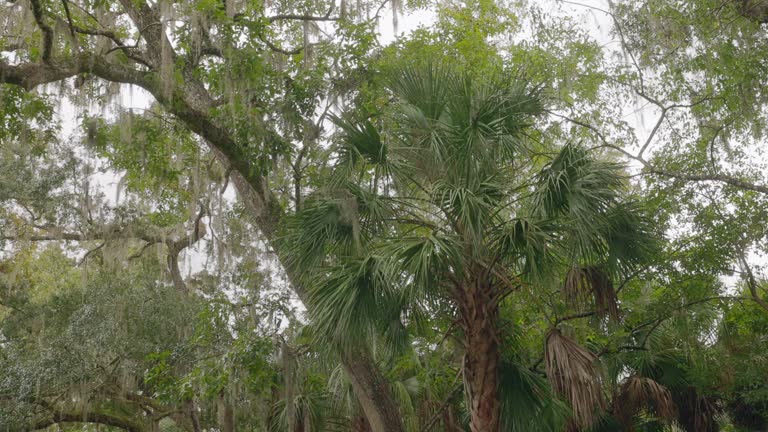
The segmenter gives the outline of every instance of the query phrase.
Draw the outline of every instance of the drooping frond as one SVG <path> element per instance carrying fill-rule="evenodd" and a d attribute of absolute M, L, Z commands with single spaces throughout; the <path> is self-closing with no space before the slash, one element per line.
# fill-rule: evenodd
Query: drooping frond
<path fill-rule="evenodd" d="M 399 304 L 393 289 L 393 280 L 381 258 L 370 256 L 359 258 L 350 258 L 329 269 L 321 283 L 311 287 L 309 301 L 311 314 L 319 337 L 330 338 L 335 342 L 347 346 L 367 341 L 371 334 L 372 328 L 378 323 L 390 321 Z"/>
<path fill-rule="evenodd" d="M 357 200 L 353 195 L 344 191 L 338 191 L 335 197 L 318 196 L 306 201 L 301 211 L 288 220 L 285 228 L 286 234 L 280 240 L 279 246 L 288 266 L 306 271 L 315 268 L 320 265 L 327 256 L 331 249 L 337 249 L 337 252 L 349 252 L 360 240 L 360 230 Z"/>
<path fill-rule="evenodd" d="M 559 251 L 555 246 L 554 237 L 557 228 L 549 222 L 525 218 L 517 218 L 495 229 L 491 234 L 492 249 L 494 254 L 501 257 L 509 257 L 510 263 L 517 266 L 520 272 L 528 274 L 531 278 L 539 279 L 547 272 L 556 267 L 552 265 L 558 257 Z"/>
<path fill-rule="evenodd" d="M 615 320 L 619 320 L 619 311 L 618 300 L 611 277 L 599 268 L 594 266 L 587 267 L 572 267 L 566 275 L 563 285 L 563 292 L 565 296 L 566 302 L 570 307 L 578 307 L 586 305 L 590 305 L 594 302 L 595 312 L 600 316 L 606 315 Z"/>
<path fill-rule="evenodd" d="M 554 391 L 569 403 L 573 412 L 573 418 L 576 424 L 582 427 L 587 427 L 593 424 L 597 417 L 597 413 L 605 407 L 605 399 L 601 385 L 602 379 L 598 358 L 593 354 L 566 337 L 557 329 L 552 329 L 548 334 L 546 339 L 544 360 L 548 379 Z"/>
<path fill-rule="evenodd" d="M 616 272 L 628 273 L 638 268 L 642 263 L 647 262 L 649 258 L 658 247 L 657 242 L 658 237 L 655 233 L 657 229 L 640 202 L 636 201 L 623 201 L 610 208 L 606 215 L 606 229 L 604 235 L 607 247 L 607 265 Z"/>
<path fill-rule="evenodd" d="M 501 406 L 501 412 L 502 430 L 513 432 L 557 432 L 562 431 L 571 412 L 567 406 L 553 394 L 545 378 L 518 364 L 507 362 L 502 362 L 499 368 L 499 395 Z"/>
<path fill-rule="evenodd" d="M 722 411 L 721 407 L 717 404 L 715 399 L 702 394 L 700 390 L 692 386 L 690 386 L 682 392 L 674 395 L 673 396 L 679 411 L 678 422 L 686 432 L 715 432 L 719 431 L 719 426 L 717 421 L 717 417 Z"/>
<path fill-rule="evenodd" d="M 671 393 L 668 389 L 652 379 L 638 376 L 631 376 L 621 386 L 618 394 L 613 403 L 613 410 L 628 432 L 633 430 L 633 420 L 637 413 L 644 410 L 652 412 L 657 416 L 670 422 L 675 420 L 677 416 L 677 409 L 672 399 Z"/>
<path fill-rule="evenodd" d="M 624 189 L 623 177 L 620 165 L 594 159 L 586 149 L 569 144 L 538 174 L 532 203 L 535 214 L 544 219 L 560 221 L 562 243 L 572 266 L 583 267 L 599 266 L 603 272 L 613 278 L 636 269 L 641 263 L 646 262 L 655 246 L 655 234 L 650 219 L 646 217 L 640 202 L 623 200 L 621 194 Z"/>
<path fill-rule="evenodd" d="M 384 231 L 388 221 L 393 218 L 395 212 L 391 200 L 376 191 L 371 191 L 356 184 L 348 183 L 343 185 L 348 192 L 356 198 L 356 211 L 359 218 L 360 228 L 364 236 L 371 236 L 380 234 Z"/>
<path fill-rule="evenodd" d="M 633 369 L 636 375 L 652 379 L 665 387 L 674 393 L 681 393 L 690 385 L 686 375 L 685 364 L 685 360 L 679 353 L 672 351 L 666 351 L 658 352 L 650 349 L 646 350 L 633 351 L 626 359 L 627 365 Z"/>
<path fill-rule="evenodd" d="M 437 294 L 442 287 L 440 285 L 446 274 L 451 271 L 459 273 L 463 264 L 461 256 L 462 245 L 456 237 L 433 232 L 420 236 L 404 236 L 385 243 L 376 251 L 399 264 L 406 279 L 401 281 L 404 288 L 400 295 L 404 302 L 413 304 L 420 298 L 429 298 Z"/>
<path fill-rule="evenodd" d="M 562 148 L 558 155 L 537 175 L 537 186 L 534 199 L 534 208 L 544 217 L 551 218 L 564 215 L 576 222 L 594 221 L 595 217 L 603 214 L 617 202 L 622 186 L 620 171 L 621 165 L 593 159 L 587 150 L 577 145 L 569 144 Z"/>
<path fill-rule="evenodd" d="M 374 165 L 385 165 L 387 161 L 387 147 L 383 142 L 377 128 L 368 117 L 359 118 L 346 115 L 341 117 L 333 115 L 329 117 L 340 130 L 340 144 L 338 150 L 338 158 L 335 177 L 343 180 L 358 167 L 361 162 Z"/>

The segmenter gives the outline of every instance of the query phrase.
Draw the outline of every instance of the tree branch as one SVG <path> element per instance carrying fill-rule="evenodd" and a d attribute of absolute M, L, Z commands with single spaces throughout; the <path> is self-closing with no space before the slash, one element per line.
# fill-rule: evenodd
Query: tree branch
<path fill-rule="evenodd" d="M 739 258 L 742 267 L 746 275 L 746 279 L 749 290 L 753 300 L 762 308 L 768 312 L 768 302 L 761 297 L 760 296 L 757 290 L 757 283 L 753 273 L 747 261 L 745 256 L 742 254 Z"/>
<path fill-rule="evenodd" d="M 108 81 L 138 85 L 150 91 L 154 90 L 152 82 L 149 78 L 151 73 L 129 68 L 108 62 L 106 58 L 87 53 L 82 53 L 76 56 L 52 60 L 45 63 L 24 63 L 17 65 L 11 65 L 0 58 L 0 82 L 16 85 L 29 90 L 41 85 L 56 82 L 85 73 L 91 73 Z"/>
<path fill-rule="evenodd" d="M 122 50 L 127 57 L 143 65 L 151 68 L 149 62 L 137 51 L 138 45 L 138 37 L 136 44 L 128 47 L 114 32 L 106 30 L 97 30 L 85 28 L 76 25 L 72 25 L 73 31 L 80 34 L 94 36 L 103 36 L 113 41 L 116 46 L 107 51 L 104 55 L 107 55 L 118 50 Z"/>
<path fill-rule="evenodd" d="M 287 20 L 310 21 L 337 21 L 341 18 L 337 17 L 331 17 L 329 16 L 332 9 L 330 9 L 328 13 L 324 16 L 301 15 L 297 14 L 284 14 L 267 17 L 267 20 L 271 23 L 278 21 Z"/>
<path fill-rule="evenodd" d="M 265 37 L 261 34 L 258 34 L 259 39 L 269 48 L 273 51 L 286 55 L 293 55 L 301 53 L 303 47 L 296 48 L 291 50 L 288 50 L 281 48 L 270 41 Z"/>
<path fill-rule="evenodd" d="M 55 411 L 48 417 L 37 421 L 31 424 L 27 430 L 30 431 L 45 429 L 53 425 L 61 423 L 95 423 L 110 426 L 118 427 L 128 432 L 148 432 L 150 428 L 141 423 L 134 421 L 129 418 L 119 416 L 101 412 L 75 411 Z"/>
<path fill-rule="evenodd" d="M 39 0 L 30 0 L 30 3 L 35 21 L 38 25 L 43 33 L 43 47 L 42 58 L 45 63 L 50 62 L 52 58 L 53 40 L 53 29 L 44 21 L 43 10 Z"/>
<path fill-rule="evenodd" d="M 635 155 L 616 145 L 610 143 L 604 135 L 595 127 L 589 123 L 550 111 L 546 111 L 552 115 L 589 130 L 595 134 L 602 143 L 599 147 L 610 148 L 619 152 L 628 158 L 636 161 L 642 164 L 646 173 L 658 175 L 665 177 L 694 182 L 705 182 L 710 181 L 728 184 L 740 189 L 749 190 L 765 194 L 768 194 L 768 186 L 761 185 L 749 182 L 732 176 L 721 174 L 685 174 L 656 167 L 640 155 Z M 644 145 L 643 149 L 648 145 Z"/>

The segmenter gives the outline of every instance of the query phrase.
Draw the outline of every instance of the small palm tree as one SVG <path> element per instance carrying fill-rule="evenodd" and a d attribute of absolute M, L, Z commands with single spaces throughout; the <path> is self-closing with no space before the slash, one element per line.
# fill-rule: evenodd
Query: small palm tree
<path fill-rule="evenodd" d="M 637 219 L 620 198 L 623 182 L 619 166 L 590 158 L 589 151 L 568 144 L 552 157 L 535 153 L 527 132 L 542 108 L 537 90 L 519 78 L 503 74 L 481 79 L 435 63 L 406 67 L 393 75 L 388 84 L 395 101 L 390 114 L 373 122 L 368 116 L 352 113 L 334 119 L 342 135 L 333 179 L 309 200 L 284 239 L 293 247 L 293 265 L 315 269 L 311 307 L 315 325 L 340 344 L 368 343 L 374 335 L 385 335 L 389 341 L 405 341 L 402 322 L 417 323 L 436 311 L 455 310 L 464 345 L 464 382 L 472 432 L 497 432 L 500 428 L 499 369 L 500 365 L 498 316 L 500 303 L 524 285 L 540 282 L 548 274 L 560 274 L 569 267 L 599 269 L 607 275 L 633 265 Z"/>

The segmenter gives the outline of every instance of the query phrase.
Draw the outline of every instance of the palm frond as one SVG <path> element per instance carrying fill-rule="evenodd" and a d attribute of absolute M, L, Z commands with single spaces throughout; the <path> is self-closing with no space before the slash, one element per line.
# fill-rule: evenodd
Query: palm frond
<path fill-rule="evenodd" d="M 460 157 L 465 160 L 494 163 L 511 161 L 521 149 L 521 132 L 531 126 L 533 118 L 542 112 L 543 108 L 537 90 L 530 87 L 529 83 L 509 73 L 496 73 L 481 80 L 467 74 L 459 75 L 452 81 L 453 87 L 448 107 L 448 113 L 455 137 L 461 151 Z"/>
<path fill-rule="evenodd" d="M 324 196 L 320 194 L 308 199 L 300 212 L 288 219 L 284 227 L 285 234 L 279 239 L 278 249 L 285 258 L 285 264 L 291 267 L 302 269 L 304 274 L 311 274 L 311 270 L 319 266 L 333 249 L 337 252 L 348 254 L 360 242 L 360 228 L 357 201 L 353 195 L 340 189 L 335 196 Z"/>
<path fill-rule="evenodd" d="M 461 235 L 473 240 L 473 243 L 479 244 L 485 232 L 489 228 L 493 211 L 501 196 L 501 190 L 490 183 L 483 183 L 474 188 L 454 185 L 440 181 L 436 186 L 433 193 L 433 199 L 446 214 L 451 223 L 455 224 L 454 228 Z"/>
<path fill-rule="evenodd" d="M 354 117 L 348 115 L 340 117 L 335 115 L 329 115 L 330 119 L 341 130 L 341 140 L 342 146 L 340 150 L 341 155 L 340 159 L 345 164 L 355 164 L 362 160 L 372 164 L 382 164 L 386 162 L 387 156 L 387 147 L 383 142 L 379 133 L 376 127 L 367 116 L 362 115 Z"/>
<path fill-rule="evenodd" d="M 310 312 L 319 335 L 329 338 L 344 347 L 368 342 L 372 330 L 378 323 L 387 322 L 392 318 L 392 310 L 399 305 L 393 289 L 393 279 L 386 266 L 379 257 L 368 256 L 360 258 L 349 258 L 335 266 L 328 269 L 321 283 L 310 287 L 309 298 Z"/>
<path fill-rule="evenodd" d="M 582 427 L 588 427 L 594 423 L 597 417 L 597 413 L 605 408 L 605 400 L 601 385 L 602 379 L 598 358 L 593 354 L 566 337 L 557 329 L 552 329 L 548 334 L 546 339 L 544 360 L 548 379 L 554 391 L 569 403 L 573 412 L 573 418 L 576 424 Z"/>
<path fill-rule="evenodd" d="M 640 202 L 629 200 L 618 203 L 610 208 L 606 215 L 606 230 L 604 234 L 607 246 L 607 265 L 617 272 L 629 273 L 648 260 L 658 248 L 656 228 Z"/>
<path fill-rule="evenodd" d="M 679 411 L 678 422 L 686 432 L 715 432 L 719 431 L 719 427 L 717 419 L 722 410 L 714 398 L 704 395 L 700 390 L 693 386 L 689 386 L 686 390 L 673 396 Z"/>
<path fill-rule="evenodd" d="M 571 413 L 570 409 L 552 393 L 546 379 L 519 364 L 502 361 L 499 370 L 499 396 L 501 404 L 501 412 L 502 430 L 514 432 L 557 432 L 562 431 Z"/>
<path fill-rule="evenodd" d="M 439 294 L 444 287 L 441 284 L 448 272 L 459 272 L 462 267 L 462 245 L 456 237 L 437 233 L 433 231 L 428 234 L 420 236 L 404 236 L 385 243 L 377 249 L 377 253 L 398 264 L 403 272 L 401 281 L 404 288 L 400 294 L 404 304 L 413 305 L 421 299 L 430 299 Z"/>
<path fill-rule="evenodd" d="M 591 157 L 586 149 L 573 144 L 568 144 L 562 148 L 552 161 L 541 170 L 537 177 L 537 186 L 534 198 L 534 207 L 542 216 L 550 218 L 562 215 L 567 215 L 574 219 L 590 219 L 596 215 L 601 213 L 617 200 L 619 191 L 622 185 L 619 174 L 621 165 L 596 160 Z"/>
<path fill-rule="evenodd" d="M 615 414 L 629 432 L 633 431 L 634 418 L 639 411 L 646 410 L 669 422 L 674 421 L 677 417 L 677 409 L 672 399 L 672 395 L 668 389 L 652 379 L 638 376 L 630 376 L 621 386 L 618 394 L 613 404 Z"/>
<path fill-rule="evenodd" d="M 389 220 L 393 219 L 395 211 L 390 200 L 376 191 L 370 191 L 353 183 L 348 183 L 343 185 L 356 200 L 356 210 L 359 217 L 362 231 L 371 236 L 383 233 Z"/>
<path fill-rule="evenodd" d="M 531 124 L 533 117 L 543 112 L 537 89 L 532 89 L 525 81 L 514 78 L 512 74 L 501 74 L 480 80 L 441 62 L 425 62 L 406 68 L 392 78 L 390 88 L 402 103 L 397 112 L 396 123 L 400 125 L 398 135 L 403 144 L 403 158 L 412 160 L 412 166 L 420 169 L 422 175 L 426 178 L 455 179 L 455 184 L 474 189 L 485 174 L 498 171 L 500 167 L 511 162 L 523 147 L 523 131 Z"/>
<path fill-rule="evenodd" d="M 426 122 L 433 122 L 439 120 L 444 114 L 456 77 L 455 72 L 439 61 L 429 61 L 421 63 L 413 63 L 395 72 L 389 79 L 388 86 L 397 97 L 420 113 Z"/>
<path fill-rule="evenodd" d="M 557 228 L 549 222 L 521 217 L 504 224 L 491 232 L 491 248 L 498 257 L 506 257 L 509 264 L 517 266 L 520 272 L 528 275 L 532 279 L 541 280 L 546 273 L 558 267 L 552 264 L 558 259 L 559 251 L 556 247 L 555 236 Z"/>
<path fill-rule="evenodd" d="M 571 267 L 566 276 L 563 285 L 563 292 L 565 296 L 566 302 L 570 307 L 580 307 L 584 305 L 591 305 L 594 301 L 595 311 L 597 314 L 602 316 L 606 315 L 615 320 L 619 319 L 619 311 L 618 300 L 611 277 L 599 268 L 594 266 L 587 267 Z"/>

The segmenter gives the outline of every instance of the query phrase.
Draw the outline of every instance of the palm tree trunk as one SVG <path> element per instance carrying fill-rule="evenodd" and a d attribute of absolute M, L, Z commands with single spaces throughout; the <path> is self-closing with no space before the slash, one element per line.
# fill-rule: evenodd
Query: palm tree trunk
<path fill-rule="evenodd" d="M 498 308 L 492 300 L 490 287 L 485 284 L 477 283 L 464 288 L 461 294 L 460 309 L 463 329 L 465 334 L 464 375 L 465 387 L 468 394 L 471 417 L 470 422 L 470 428 L 472 432 L 498 432 L 500 425 L 500 406 L 498 398 L 498 367 L 500 355 L 499 353 L 497 327 Z"/>
<path fill-rule="evenodd" d="M 371 432 L 371 430 L 367 420 L 365 416 L 361 415 L 357 415 L 353 417 L 351 426 L 352 432 Z"/>

